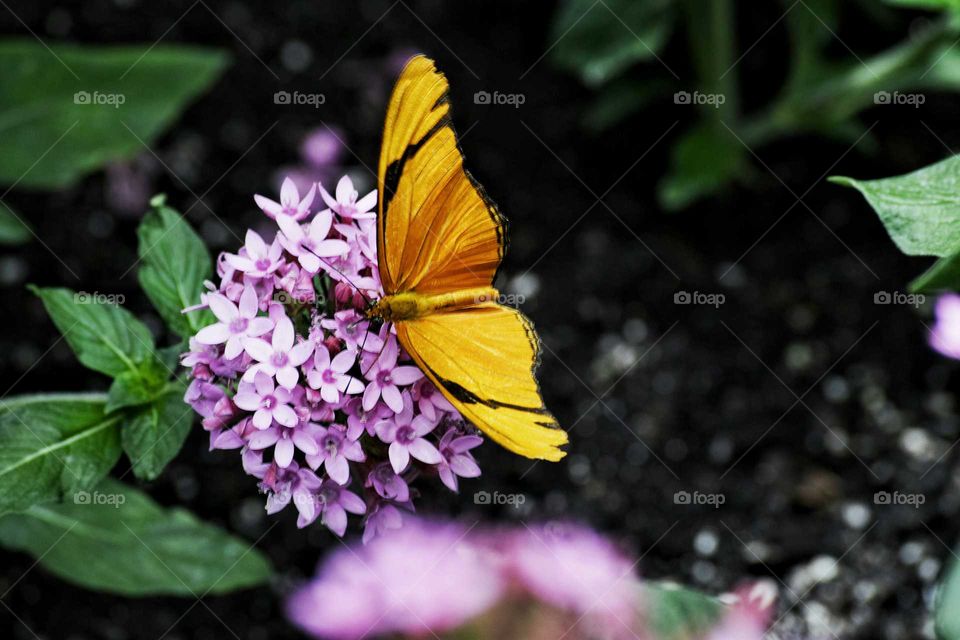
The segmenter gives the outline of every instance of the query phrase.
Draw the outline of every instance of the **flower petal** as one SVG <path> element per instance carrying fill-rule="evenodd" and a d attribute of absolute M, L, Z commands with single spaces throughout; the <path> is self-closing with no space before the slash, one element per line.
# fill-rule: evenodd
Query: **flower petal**
<path fill-rule="evenodd" d="M 298 191 L 294 182 L 290 177 L 286 177 L 282 183 L 280 195 L 281 203 L 285 206 L 296 206 L 300 200 Z"/>
<path fill-rule="evenodd" d="M 237 407 L 246 411 L 256 411 L 260 406 L 261 399 L 259 395 L 249 392 L 238 392 L 233 398 L 234 403 Z"/>
<path fill-rule="evenodd" d="M 340 504 L 348 512 L 358 515 L 364 514 L 366 511 L 366 504 L 359 496 L 349 491 L 341 491 L 340 498 Z"/>
<path fill-rule="evenodd" d="M 329 368 L 338 373 L 346 373 L 355 363 L 357 359 L 357 354 L 353 352 L 345 350 L 337 354 L 329 363 Z"/>
<path fill-rule="evenodd" d="M 424 377 L 423 373 L 418 367 L 412 366 L 400 366 L 391 371 L 390 376 L 394 383 L 398 385 L 409 385 L 419 380 Z"/>
<path fill-rule="evenodd" d="M 399 474 L 403 472 L 409 464 L 410 454 L 405 446 L 402 445 L 398 442 L 393 442 L 389 448 L 389 458 L 395 473 Z"/>
<path fill-rule="evenodd" d="M 265 340 L 258 338 L 252 338 L 248 337 L 243 340 L 244 350 L 255 360 L 259 362 L 267 362 L 272 358 L 274 350 Z"/>
<path fill-rule="evenodd" d="M 308 455 L 316 455 L 319 453 L 319 449 L 315 440 L 307 433 L 301 429 L 295 429 L 291 437 L 295 446 Z"/>
<path fill-rule="evenodd" d="M 289 466 L 293 459 L 294 451 L 294 445 L 291 439 L 283 438 L 276 443 L 274 450 L 274 460 L 279 467 L 284 468 Z"/>
<path fill-rule="evenodd" d="M 402 412 L 404 408 L 403 398 L 395 385 L 390 384 L 383 387 L 381 391 L 383 399 L 387 406 L 396 413 Z"/>
<path fill-rule="evenodd" d="M 287 352 L 293 347 L 295 334 L 293 324 L 289 317 L 284 315 L 276 323 L 272 337 L 272 344 L 273 350 Z"/>
<path fill-rule="evenodd" d="M 346 485 L 350 479 L 349 472 L 349 465 L 345 457 L 338 455 L 326 458 L 325 467 L 330 478 L 340 485 Z"/>
<path fill-rule="evenodd" d="M 254 260 L 267 254 L 267 246 L 262 237 L 255 231 L 251 229 L 248 229 L 245 236 L 245 244 L 249 255 L 252 260 Z"/>
<path fill-rule="evenodd" d="M 429 464 L 439 464 L 443 459 L 440 453 L 433 444 L 422 438 L 418 438 L 408 445 L 409 454 L 422 462 Z"/>
<path fill-rule="evenodd" d="M 253 337 L 258 337 L 272 330 L 274 323 L 269 317 L 256 317 L 251 319 L 246 332 L 246 336 Z"/>
<path fill-rule="evenodd" d="M 363 410 L 368 412 L 372 410 L 380 398 L 381 394 L 379 385 L 373 384 L 368 384 L 363 395 L 362 406 Z"/>
<path fill-rule="evenodd" d="M 227 323 L 236 318 L 239 314 L 237 306 L 225 296 L 219 293 L 212 292 L 206 295 L 206 301 L 209 307 L 216 317 L 222 322 Z"/>
<path fill-rule="evenodd" d="M 347 523 L 347 516 L 345 510 L 338 504 L 334 504 L 325 506 L 321 522 L 329 529 L 338 536 L 342 537 L 346 531 Z"/>
<path fill-rule="evenodd" d="M 321 398 L 327 403 L 334 404 L 339 401 L 339 392 L 336 386 L 334 385 L 323 384 L 320 389 Z"/>
<path fill-rule="evenodd" d="M 320 269 L 322 261 L 318 257 L 308 250 L 307 250 L 300 253 L 298 257 L 298 261 L 305 271 L 312 273 L 317 273 Z"/>
<path fill-rule="evenodd" d="M 273 419 L 284 426 L 292 428 L 296 426 L 299 420 L 294 410 L 289 405 L 281 404 L 273 408 Z"/>
<path fill-rule="evenodd" d="M 221 344 L 227 340 L 230 336 L 230 332 L 228 326 L 223 323 L 219 322 L 203 328 L 195 336 L 196 341 L 202 344 L 211 345 Z"/>
<path fill-rule="evenodd" d="M 305 363 L 314 350 L 314 343 L 308 340 L 298 344 L 288 351 L 288 361 L 291 366 L 299 366 Z"/>
<path fill-rule="evenodd" d="M 269 410 L 261 408 L 256 411 L 253 417 L 252 421 L 255 427 L 262 430 L 269 428 L 273 420 L 272 414 Z"/>

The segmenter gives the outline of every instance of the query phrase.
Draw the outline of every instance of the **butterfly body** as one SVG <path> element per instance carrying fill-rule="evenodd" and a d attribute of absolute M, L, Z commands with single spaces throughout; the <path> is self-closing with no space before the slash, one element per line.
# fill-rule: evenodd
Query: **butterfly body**
<path fill-rule="evenodd" d="M 545 407 L 535 375 L 540 357 L 540 341 L 531 321 L 517 309 L 499 304 L 499 292 L 492 286 L 507 246 L 507 221 L 477 181 L 465 170 L 450 112 L 449 85 L 432 60 L 417 55 L 407 63 L 394 88 L 387 111 L 378 174 L 379 203 L 377 236 L 379 273 L 384 295 L 366 314 L 392 324 L 398 341 L 427 377 L 463 417 L 504 447 L 526 457 L 559 461 L 568 436 Z"/>
<path fill-rule="evenodd" d="M 435 294 L 421 294 L 414 292 L 405 292 L 386 296 L 378 301 L 371 309 L 368 316 L 394 322 L 417 319 L 443 310 L 467 308 L 482 303 L 497 300 L 500 292 L 490 286 Z"/>

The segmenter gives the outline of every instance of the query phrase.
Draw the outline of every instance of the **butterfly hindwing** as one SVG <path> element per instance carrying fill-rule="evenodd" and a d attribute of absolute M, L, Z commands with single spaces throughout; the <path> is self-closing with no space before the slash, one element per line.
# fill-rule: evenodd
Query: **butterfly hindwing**
<path fill-rule="evenodd" d="M 397 323 L 398 338 L 426 375 L 444 394 L 463 416 L 503 446 L 526 457 L 558 460 L 566 454 L 557 447 L 567 443 L 567 436 L 544 405 L 535 375 L 539 360 L 539 341 L 531 322 L 517 310 L 491 302 L 460 309 L 443 311 L 416 319 Z"/>
<path fill-rule="evenodd" d="M 385 292 L 415 291 L 426 294 L 446 292 L 490 285 L 506 249 L 506 221 L 480 187 L 464 169 L 463 160 L 451 119 L 447 80 L 427 57 L 416 56 L 408 62 L 395 86 L 388 108 L 378 174 L 380 201 L 378 240 L 381 279 Z"/>

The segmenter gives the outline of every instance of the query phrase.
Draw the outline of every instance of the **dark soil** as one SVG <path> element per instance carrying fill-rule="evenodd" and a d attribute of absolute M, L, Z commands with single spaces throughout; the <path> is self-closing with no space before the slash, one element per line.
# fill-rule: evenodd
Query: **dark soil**
<path fill-rule="evenodd" d="M 799 136 L 759 149 L 753 180 L 677 215 L 660 212 L 653 197 L 672 143 L 693 115 L 665 97 L 634 120 L 596 138 L 583 133 L 577 122 L 592 94 L 540 58 L 550 45 L 551 3 L 407 2 L 360 2 L 153 2 L 92 0 L 84 3 L 14 2 L 9 8 L 44 40 L 95 43 L 162 41 L 217 45 L 233 52 L 235 64 L 211 93 L 192 106 L 154 150 L 176 177 L 159 166 L 152 188 L 164 192 L 217 249 L 234 247 L 244 228 L 259 220 L 251 194 L 274 192 L 276 169 L 294 163 L 303 133 L 325 122 L 344 131 L 352 175 L 372 179 L 362 165 L 375 166 L 384 105 L 399 58 L 414 50 L 433 55 L 451 80 L 456 120 L 470 167 L 513 222 L 503 289 L 528 293 L 523 310 L 536 321 L 546 347 L 540 375 L 548 405 L 571 432 L 570 456 L 560 464 L 532 464 L 488 444 L 479 455 L 485 475 L 452 497 L 435 484 L 423 483 L 422 511 L 490 520 L 578 519 L 596 525 L 642 556 L 641 573 L 720 593 L 749 578 L 772 577 L 781 589 L 780 633 L 808 632 L 820 637 L 905 639 L 930 634 L 925 611 L 956 537 L 960 501 L 955 394 L 958 368 L 926 347 L 929 308 L 874 304 L 875 293 L 899 291 L 926 263 L 901 256 L 859 195 L 823 181 L 828 173 L 881 178 L 942 159 L 960 139 L 955 120 L 960 98 L 930 95 L 923 108 L 878 107 L 861 116 L 871 135 L 848 153 L 849 143 Z M 321 526 L 297 531 L 292 512 L 271 519 L 233 452 L 209 452 L 199 425 L 177 460 L 148 490 L 164 504 L 180 504 L 253 540 L 273 559 L 279 576 L 271 587 L 196 602 L 171 598 L 123 599 L 77 589 L 51 576 L 25 555 L 3 554 L 1 627 L 13 638 L 295 638 L 281 613 L 281 595 L 337 543 Z M 160 326 L 128 269 L 135 261 L 137 215 L 121 215 L 108 206 L 102 172 L 69 191 L 51 194 L 14 191 L 7 198 L 69 270 L 37 242 L 0 257 L 4 322 L 0 392 L 103 389 L 106 382 L 78 365 L 24 282 L 125 295 L 128 307 Z M 781 23 L 740 64 L 749 108 L 773 93 L 787 63 Z M 876 28 L 849 9 L 837 35 L 865 54 L 897 41 L 911 26 L 905 19 Z M 780 4 L 754 9 L 738 25 L 743 50 L 780 16 Z M 272 97 L 278 89 L 325 92 L 322 108 L 276 106 Z M 482 490 L 524 494 L 523 508 L 476 506 L 471 493 Z M 473 104 L 476 90 L 524 93 L 522 107 Z M 874 503 L 876 491 L 923 495 L 920 508 Z M 680 291 L 725 295 L 720 307 L 674 304 Z M 723 496 L 720 507 L 676 504 L 679 491 Z M 691 78 L 680 36 L 665 57 L 682 78 Z M 24 24 L 0 9 L 1 32 L 27 36 Z M 678 119 L 681 123 L 634 166 L 638 158 Z M 664 75 L 654 62 L 637 74 Z"/>

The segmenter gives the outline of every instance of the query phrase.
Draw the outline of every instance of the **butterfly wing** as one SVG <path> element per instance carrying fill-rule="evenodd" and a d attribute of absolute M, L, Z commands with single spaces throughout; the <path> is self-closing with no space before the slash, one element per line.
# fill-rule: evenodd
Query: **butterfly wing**
<path fill-rule="evenodd" d="M 385 123 L 378 175 L 380 198 L 378 228 L 378 256 L 381 282 L 387 295 L 408 290 L 426 294 L 490 286 L 506 249 L 506 221 L 480 187 L 464 169 L 463 158 L 451 120 L 446 77 L 436 69 L 433 60 L 417 55 L 407 63 L 392 93 Z"/>
<path fill-rule="evenodd" d="M 530 320 L 517 310 L 490 302 L 466 308 L 443 311 L 396 324 L 398 339 L 426 375 L 444 394 L 463 416 L 504 447 L 523 456 L 555 461 L 566 455 L 559 447 L 567 442 L 567 436 L 544 405 L 535 375 L 540 355 L 539 339 Z"/>

